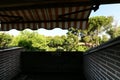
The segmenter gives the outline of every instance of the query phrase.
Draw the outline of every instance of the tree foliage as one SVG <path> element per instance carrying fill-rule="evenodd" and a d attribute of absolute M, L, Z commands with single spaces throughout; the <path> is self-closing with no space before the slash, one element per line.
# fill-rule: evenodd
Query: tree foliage
<path fill-rule="evenodd" d="M 70 31 L 68 31 L 67 36 L 65 40 L 63 48 L 64 46 L 66 52 L 67 51 L 72 51 L 76 50 L 76 49 L 78 46 L 79 41 L 78 36 L 74 34 Z"/>
<path fill-rule="evenodd" d="M 107 32 L 110 36 L 112 40 L 113 39 L 119 36 L 120 36 L 120 27 L 113 27 L 108 30 L 107 31 Z"/>
<path fill-rule="evenodd" d="M 96 46 L 99 45 L 101 42 L 100 42 L 101 41 L 101 37 L 99 35 L 107 30 L 112 27 L 113 17 L 111 16 L 106 17 L 106 16 L 95 16 L 95 17 L 91 17 L 91 18 L 89 18 L 89 22 L 88 23 L 89 23 L 89 27 L 88 27 L 88 30 L 86 32 L 89 32 L 87 33 L 87 37 L 89 36 L 89 37 L 91 37 L 91 40 L 90 41 L 92 44 L 95 44 Z M 89 41 L 88 39 L 90 38 L 85 38 L 85 39 L 83 38 L 85 40 L 87 39 L 87 41 Z M 104 38 L 102 38 L 103 40 Z M 102 36 L 105 37 L 105 36 Z M 86 36 L 85 36 L 86 37 Z M 107 38 L 107 37 L 106 37 Z M 108 39 L 107 39 L 108 40 Z"/>
<path fill-rule="evenodd" d="M 56 47 L 61 46 L 59 47 L 63 46 L 64 40 L 65 39 L 63 39 L 59 36 L 54 36 L 56 37 L 51 37 L 51 39 L 48 45 L 51 47 Z"/>
<path fill-rule="evenodd" d="M 0 33 L 0 48 L 5 48 L 9 47 L 9 45 L 12 39 L 12 38 L 13 37 L 8 34 L 4 33 Z"/>
<path fill-rule="evenodd" d="M 112 16 L 107 16 L 109 17 L 103 16 L 96 16 L 94 17 L 89 18 L 89 26 L 88 30 L 89 32 L 94 31 L 94 34 L 95 32 L 98 36 L 99 33 L 102 33 L 100 32 L 110 28 L 112 26 L 113 18 Z"/>
<path fill-rule="evenodd" d="M 102 35 L 102 38 L 101 43 L 107 42 L 109 39 L 107 36 L 108 35 Z"/>
<path fill-rule="evenodd" d="M 81 51 L 81 50 L 83 51 L 88 47 L 84 48 L 80 47 L 79 43 L 78 45 L 79 41 L 79 36 L 78 38 L 79 34 L 79 31 L 77 29 L 71 28 L 69 29 L 67 34 L 62 36 L 53 36 L 55 37 L 48 36 L 48 37 L 41 35 L 36 32 L 32 32 L 25 30 L 21 32 L 18 36 L 14 37 L 14 38 L 11 43 L 12 46 L 18 46 L 23 47 L 27 50 L 38 51 Z"/>

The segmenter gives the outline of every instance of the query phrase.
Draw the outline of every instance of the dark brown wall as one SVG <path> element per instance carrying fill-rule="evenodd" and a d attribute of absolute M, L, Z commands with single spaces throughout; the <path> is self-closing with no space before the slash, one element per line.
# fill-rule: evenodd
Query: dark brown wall
<path fill-rule="evenodd" d="M 107 42 L 107 43 L 103 45 L 93 49 L 87 52 L 86 51 L 86 55 L 84 55 L 84 68 L 85 72 L 84 72 L 87 79 L 88 80 L 120 80 L 120 38 L 117 38 L 109 42 Z"/>
<path fill-rule="evenodd" d="M 8 49 L 0 50 L 0 80 L 9 80 L 13 78 L 15 76 L 20 72 L 20 52 L 24 49 L 19 48 L 15 48 L 13 49 Z"/>
<path fill-rule="evenodd" d="M 22 59 L 22 68 L 23 72 L 27 73 L 31 73 L 35 74 L 33 73 L 49 72 L 82 72 L 83 69 L 82 68 L 83 64 L 82 66 L 83 59 L 82 61 L 82 56 L 83 56 L 81 52 L 75 53 L 77 52 L 58 52 L 60 54 L 57 54 L 57 52 L 26 52 L 22 52 L 21 61 Z"/>

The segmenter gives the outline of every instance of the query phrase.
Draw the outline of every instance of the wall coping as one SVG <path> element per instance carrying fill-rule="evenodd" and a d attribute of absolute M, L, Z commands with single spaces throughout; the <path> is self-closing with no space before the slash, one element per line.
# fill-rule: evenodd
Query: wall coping
<path fill-rule="evenodd" d="M 20 47 L 11 47 L 13 48 L 1 49 L 0 48 L 0 53 L 3 52 L 15 50 L 20 49 L 24 49 Z"/>
<path fill-rule="evenodd" d="M 100 50 L 114 45 L 120 43 L 120 37 L 117 37 L 117 38 L 107 41 L 107 42 L 100 45 L 96 47 L 90 49 L 85 52 L 84 55 L 87 55 Z"/>

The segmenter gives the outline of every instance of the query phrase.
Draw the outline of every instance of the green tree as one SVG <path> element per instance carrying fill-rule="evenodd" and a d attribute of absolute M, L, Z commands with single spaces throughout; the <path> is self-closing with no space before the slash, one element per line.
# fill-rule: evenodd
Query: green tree
<path fill-rule="evenodd" d="M 65 51 L 76 51 L 78 47 L 79 40 L 78 35 L 73 34 L 71 31 L 72 30 L 68 31 L 67 36 L 64 43 L 64 47 Z"/>
<path fill-rule="evenodd" d="M 11 45 L 23 47 L 27 50 L 37 50 L 41 51 L 46 50 L 47 46 L 46 37 L 44 37 L 44 36 L 39 34 L 36 32 L 32 32 L 25 30 L 21 32 L 18 36 L 13 39 L 13 41 Z"/>
<path fill-rule="evenodd" d="M 51 47 L 54 47 L 63 46 L 64 41 L 65 40 L 60 37 L 61 36 L 56 36 L 54 37 L 50 40 L 50 41 L 48 45 Z"/>
<path fill-rule="evenodd" d="M 101 43 L 103 43 L 109 40 L 108 36 L 106 35 L 102 35 L 102 38 Z"/>
<path fill-rule="evenodd" d="M 11 43 L 12 39 L 12 38 L 13 37 L 8 34 L 4 33 L 0 33 L 0 48 L 8 48 L 10 43 Z"/>
<path fill-rule="evenodd" d="M 23 47 L 27 50 L 31 50 L 32 48 L 32 42 L 29 40 L 22 39 L 18 42 L 18 46 Z"/>
<path fill-rule="evenodd" d="M 44 51 L 43 50 L 45 51 L 47 48 L 47 44 L 48 44 L 45 36 L 41 35 L 37 33 L 36 33 L 33 35 L 35 36 L 31 38 L 32 44 L 32 46 L 40 51 Z"/>
<path fill-rule="evenodd" d="M 69 33 L 71 33 L 77 36 L 81 35 L 80 34 L 80 31 L 82 30 L 75 28 L 72 27 L 68 29 Z"/>
<path fill-rule="evenodd" d="M 10 46 L 15 47 L 17 47 L 20 39 L 21 39 L 21 36 L 19 35 L 14 37 L 13 37 L 11 42 L 10 45 Z"/>
<path fill-rule="evenodd" d="M 85 36 L 83 39 L 83 40 L 85 43 L 89 43 L 91 40 L 91 36 Z"/>
<path fill-rule="evenodd" d="M 112 27 L 113 17 L 111 16 L 105 17 L 107 16 L 97 16 L 89 18 L 89 22 L 88 20 L 89 25 L 88 29 L 87 32 L 88 30 L 88 35 L 90 35 L 92 39 L 91 39 L 93 43 L 96 43 L 94 44 L 98 45 L 102 42 L 100 42 L 100 37 L 98 35 Z"/>
<path fill-rule="evenodd" d="M 107 16 L 97 16 L 89 18 L 89 22 L 88 20 L 89 26 L 88 31 L 91 32 L 89 31 L 94 31 L 96 34 L 97 35 L 102 32 L 101 31 L 103 32 L 104 31 L 107 29 L 109 29 L 111 26 L 113 21 L 113 17 L 111 16 L 105 17 Z"/>
<path fill-rule="evenodd" d="M 112 27 L 114 28 L 110 28 L 107 32 L 110 36 L 112 40 L 113 39 L 117 37 L 120 36 L 120 27 Z"/>

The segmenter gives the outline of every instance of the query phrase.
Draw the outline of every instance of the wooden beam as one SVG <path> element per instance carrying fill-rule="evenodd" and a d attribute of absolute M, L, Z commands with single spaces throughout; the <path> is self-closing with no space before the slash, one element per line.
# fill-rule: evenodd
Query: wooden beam
<path fill-rule="evenodd" d="M 4 11 L 8 10 L 6 11 L 13 10 L 17 10 L 26 9 L 30 9 L 45 8 L 50 8 L 65 7 L 70 7 L 77 6 L 75 7 L 80 6 L 91 6 L 99 3 L 99 0 L 95 1 L 97 0 L 64 0 L 60 1 L 62 0 L 57 0 L 49 1 L 45 0 L 47 1 L 43 1 L 39 2 L 41 1 L 35 1 L 37 2 L 33 1 L 32 3 L 30 2 L 26 3 L 22 3 L 10 4 L 1 6 L 3 5 L 0 3 L 0 11 Z"/>
<path fill-rule="evenodd" d="M 1 24 L 10 24 L 23 23 L 43 23 L 56 22 L 66 22 L 79 21 L 87 21 L 89 19 L 67 19 L 67 18 L 63 20 L 47 20 L 35 21 L 25 21 L 13 22 L 14 21 L 10 22 L 1 22 Z"/>
<path fill-rule="evenodd" d="M 109 4 L 120 3 L 120 0 L 4 0 L 0 1 L 0 10 L 9 10 L 16 9 L 14 10 L 19 9 L 25 9 L 38 8 L 42 8 L 57 7 L 65 7 L 76 6 L 80 6 L 95 5 L 96 3 L 105 4 Z"/>
<path fill-rule="evenodd" d="M 100 4 L 113 4 L 120 3 L 120 0 L 100 0 Z"/>
<path fill-rule="evenodd" d="M 90 11 L 90 10 L 94 9 L 94 7 L 90 7 L 90 8 L 85 9 L 73 12 L 64 14 L 63 15 L 59 15 L 60 19 L 61 18 L 65 16 L 74 14 L 86 11 Z"/>

